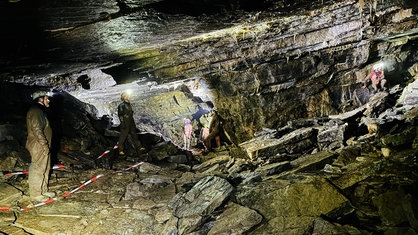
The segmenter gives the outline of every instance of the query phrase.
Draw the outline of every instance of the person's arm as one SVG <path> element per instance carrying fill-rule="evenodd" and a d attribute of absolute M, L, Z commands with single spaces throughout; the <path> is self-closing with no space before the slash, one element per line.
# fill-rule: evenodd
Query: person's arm
<path fill-rule="evenodd" d="M 124 104 L 122 102 L 118 107 L 118 117 L 121 122 L 123 121 L 122 118 L 123 120 L 124 112 L 124 106 L 123 108 Z"/>
<path fill-rule="evenodd" d="M 46 149 L 49 149 L 48 141 L 44 133 L 44 129 L 45 127 L 42 121 L 45 117 L 46 119 L 45 115 L 41 109 L 32 109 L 28 114 L 28 128 L 31 128 L 38 143 Z"/>
<path fill-rule="evenodd" d="M 362 87 L 362 89 L 364 89 L 370 85 L 371 83 L 371 77 L 373 73 L 373 72 L 371 73 L 366 77 Z"/>
<path fill-rule="evenodd" d="M 381 70 L 380 75 L 380 79 L 383 79 L 385 77 L 384 72 L 384 70 Z"/>

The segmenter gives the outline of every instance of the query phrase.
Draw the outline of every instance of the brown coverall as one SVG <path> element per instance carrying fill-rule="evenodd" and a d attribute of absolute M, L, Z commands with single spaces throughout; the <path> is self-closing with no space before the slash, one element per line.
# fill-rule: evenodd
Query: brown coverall
<path fill-rule="evenodd" d="M 215 139 L 217 147 L 219 148 L 221 146 L 220 141 L 220 137 L 222 125 L 221 120 L 218 114 L 214 111 L 212 118 L 210 122 L 209 129 L 209 135 L 206 137 L 205 142 L 206 147 L 210 150 L 211 148 L 211 143 L 213 139 Z"/>
<path fill-rule="evenodd" d="M 29 110 L 26 117 L 26 122 L 28 134 L 27 139 L 26 146 L 31 156 L 31 163 L 29 169 L 29 176 L 28 180 L 30 197 L 33 198 L 41 195 L 47 192 L 50 169 L 50 150 L 52 134 L 52 131 L 43 106 L 39 104 L 34 104 Z"/>

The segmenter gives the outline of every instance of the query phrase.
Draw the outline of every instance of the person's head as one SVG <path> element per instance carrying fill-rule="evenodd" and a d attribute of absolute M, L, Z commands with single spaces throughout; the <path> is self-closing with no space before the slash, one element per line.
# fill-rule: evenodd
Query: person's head
<path fill-rule="evenodd" d="M 382 70 L 383 68 L 382 64 L 381 63 L 377 63 L 379 64 L 375 64 L 373 67 L 373 70 L 378 71 Z"/>
<path fill-rule="evenodd" d="M 50 93 L 46 91 L 35 91 L 32 95 L 31 94 L 32 98 L 35 102 L 40 104 L 46 107 L 49 107 L 50 100 L 49 99 Z"/>
<path fill-rule="evenodd" d="M 125 91 L 121 93 L 121 100 L 124 101 L 129 101 L 129 96 L 128 92 Z"/>

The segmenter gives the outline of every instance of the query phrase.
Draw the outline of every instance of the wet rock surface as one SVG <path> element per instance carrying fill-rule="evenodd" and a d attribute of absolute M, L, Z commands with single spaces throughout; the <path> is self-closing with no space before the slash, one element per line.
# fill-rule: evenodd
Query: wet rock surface
<path fill-rule="evenodd" d="M 22 1 L 0 2 L 1 24 L 9 34 L 2 34 L 0 62 L 0 100 L 3 104 L 0 119 L 0 231 L 6 234 L 418 234 L 417 178 L 418 120 L 417 5 L 416 1 L 350 1 L 266 1 L 255 5 L 248 1 L 204 1 L 210 10 L 192 4 L 195 8 L 185 8 L 189 1 L 134 1 Z M 45 204 L 34 204 L 29 200 L 27 179 L 30 157 L 25 147 L 25 114 L 31 101 L 30 93 L 41 88 L 54 90 L 49 117 L 55 133 L 52 146 L 53 163 L 65 166 L 51 171 L 50 190 L 57 192 L 57 197 Z M 115 148 L 119 133 L 116 111 L 121 91 L 130 90 L 139 137 L 147 150 L 138 155 L 129 143 L 124 158 L 119 157 Z M 222 147 L 206 151 L 198 138 L 206 116 L 215 107 L 223 119 Z M 364 79 L 377 62 L 384 62 L 388 87 L 376 92 L 361 88 Z M 185 116 L 193 120 L 193 147 L 189 150 L 183 149 L 182 129 Z M 359 91 L 360 104 L 354 102 L 353 93 Z"/>
<path fill-rule="evenodd" d="M 28 154 L 22 150 L 16 149 L 3 153 L 2 160 L 0 229 L 3 233 L 36 234 L 265 234 L 382 234 L 400 233 L 413 234 L 417 233 L 417 151 L 416 144 L 418 138 L 417 117 L 412 109 L 400 99 L 396 106 L 390 108 L 379 114 L 383 118 L 372 117 L 368 111 L 378 109 L 380 103 L 370 102 L 363 109 L 319 119 L 301 119 L 277 130 L 265 129 L 255 138 L 239 146 L 225 145 L 211 152 L 203 152 L 198 145 L 187 151 L 160 136 L 155 136 L 152 143 L 147 146 L 148 152 L 141 155 L 129 155 L 121 159 L 114 149 L 99 159 L 99 153 L 92 147 L 90 155 L 83 153 L 80 146 L 60 150 L 57 155 L 58 159 L 65 167 L 53 169 L 50 181 L 50 189 L 59 195 L 54 201 L 41 205 L 33 204 L 28 198 L 27 173 L 11 175 L 6 174 L 28 168 Z M 364 123 L 365 118 L 373 119 L 377 129 L 369 133 Z M 364 133 L 356 136 L 348 127 L 353 125 L 364 126 Z M 96 131 L 90 121 L 84 130 Z M 154 156 L 147 162 L 140 162 L 147 155 Z M 0 142 L 2 146 L 7 145 L 13 138 Z M 82 141 L 74 136 L 70 141 L 77 142 Z M 306 139 L 310 139 L 308 147 L 303 147 Z M 102 136 L 110 144 L 111 137 Z M 390 113 L 393 108 L 397 110 L 395 115 Z M 328 133 L 322 130 L 334 130 Z"/>
<path fill-rule="evenodd" d="M 177 142 L 181 141 L 182 118 L 194 118 L 196 125 L 201 125 L 199 118 L 202 112 L 209 112 L 214 105 L 225 120 L 225 128 L 235 144 L 247 141 L 263 128 L 277 128 L 294 119 L 334 115 L 353 109 L 353 94 L 361 85 L 375 63 L 384 62 L 388 88 L 405 84 L 408 78 L 405 74 L 408 69 L 413 73 L 416 61 L 417 5 L 408 1 L 349 1 L 267 1 L 254 3 L 250 1 L 235 0 L 198 3 L 186 1 L 171 3 L 167 1 L 92 1 L 72 3 L 49 0 L 26 8 L 30 15 L 23 16 L 10 14 L 28 3 L 15 4 L 5 3 L 5 25 L 13 34 L 6 38 L 4 57 L 1 61 L 0 80 L 7 84 L 21 84 L 27 88 L 21 94 L 28 97 L 33 86 L 54 89 L 58 92 L 68 93 L 91 107 L 87 111 L 91 117 L 98 119 L 105 115 L 112 117 L 116 126 L 119 121 L 114 113 L 122 90 L 131 89 L 135 95 L 133 99 L 136 124 L 141 131 L 162 133 Z M 15 22 L 23 24 L 34 17 L 34 21 L 27 24 L 28 29 L 36 23 L 34 38 L 30 37 L 11 26 Z M 371 96 L 369 92 L 360 99 L 365 102 Z"/>

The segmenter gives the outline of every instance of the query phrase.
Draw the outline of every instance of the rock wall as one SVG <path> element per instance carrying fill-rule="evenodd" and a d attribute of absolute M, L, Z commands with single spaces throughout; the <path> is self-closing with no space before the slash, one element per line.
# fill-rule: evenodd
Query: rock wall
<path fill-rule="evenodd" d="M 184 40 L 180 45 L 161 50 L 158 56 L 150 58 L 144 57 L 144 62 L 139 64 L 138 68 L 144 68 L 149 59 L 161 65 L 150 71 L 163 80 L 176 79 L 180 76 L 194 76 L 198 74 L 219 92 L 215 100 L 215 105 L 227 120 L 226 125 L 238 142 L 246 140 L 263 127 L 276 128 L 285 125 L 287 121 L 299 118 L 312 116 L 321 117 L 350 109 L 353 91 L 363 82 L 374 62 L 382 61 L 386 64 L 385 68 L 390 86 L 403 82 L 403 78 L 399 76 L 405 66 L 409 66 L 415 52 L 407 50 L 415 46 L 415 41 L 410 42 L 401 36 L 393 36 L 399 33 L 416 34 L 414 19 L 410 15 L 402 13 L 409 11 L 389 0 L 379 4 L 371 12 L 366 9 L 361 10 L 358 2 L 350 1 L 341 1 L 321 8 L 302 11 L 290 16 L 281 16 L 277 13 L 261 17 L 253 22 L 206 34 L 194 41 Z"/>
<path fill-rule="evenodd" d="M 7 66 L 1 75 L 2 81 L 47 86 L 69 92 L 82 101 L 97 106 L 99 119 L 102 115 L 115 116 L 115 108 L 121 92 L 129 87 L 138 91 L 133 103 L 138 103 L 135 111 L 137 124 L 142 131 L 168 132 L 169 137 L 179 141 L 182 126 L 179 120 L 192 115 L 202 107 L 208 113 L 207 102 L 213 103 L 225 121 L 225 128 L 235 143 L 240 143 L 253 137 L 255 133 L 263 128 L 279 128 L 292 119 L 325 116 L 353 109 L 352 98 L 354 90 L 359 87 L 375 63 L 384 62 L 389 87 L 405 83 L 408 78 L 403 72 L 416 61 L 417 7 L 415 3 L 392 0 L 388 1 L 346 1 L 297 1 L 292 4 L 278 1 L 259 11 L 234 11 L 227 16 L 223 14 L 201 15 L 197 17 L 157 12 L 154 5 L 137 5 L 130 3 L 124 6 L 108 2 L 87 17 L 65 24 L 62 20 L 71 18 L 68 12 L 62 17 L 50 10 L 65 9 L 66 3 L 52 3 L 41 6 L 43 28 L 47 33 L 46 43 L 50 47 L 44 52 L 49 60 L 25 67 Z M 155 85 L 181 91 L 188 100 L 186 105 L 163 105 L 170 100 L 157 103 L 151 101 L 169 99 L 162 92 L 153 92 L 151 88 Z M 190 79 L 204 82 L 208 89 L 201 93 L 193 93 L 194 85 L 190 84 Z M 77 16 L 87 14 L 81 6 L 75 6 Z M 143 103 L 156 106 L 150 108 L 154 114 L 143 110 Z"/>

